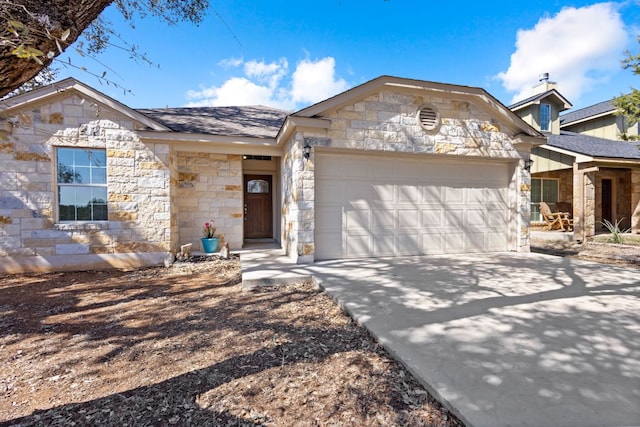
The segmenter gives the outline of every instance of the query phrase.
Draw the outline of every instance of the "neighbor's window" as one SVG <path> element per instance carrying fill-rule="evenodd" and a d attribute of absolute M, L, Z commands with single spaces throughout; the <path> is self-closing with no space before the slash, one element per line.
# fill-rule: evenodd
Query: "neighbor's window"
<path fill-rule="evenodd" d="M 58 200 L 58 213 L 59 221 L 107 221 L 107 191 L 106 168 L 106 150 L 78 148 L 57 148 L 57 178 Z"/>
<path fill-rule="evenodd" d="M 531 183 L 531 221 L 543 221 L 542 217 L 540 213 L 539 202 L 546 202 L 550 207 L 553 212 L 555 204 L 558 200 L 558 179 L 540 179 L 532 178 Z"/>
<path fill-rule="evenodd" d="M 541 131 L 550 131 L 551 115 L 551 106 L 548 104 L 541 103 L 543 104 L 540 104 L 540 127 Z"/>

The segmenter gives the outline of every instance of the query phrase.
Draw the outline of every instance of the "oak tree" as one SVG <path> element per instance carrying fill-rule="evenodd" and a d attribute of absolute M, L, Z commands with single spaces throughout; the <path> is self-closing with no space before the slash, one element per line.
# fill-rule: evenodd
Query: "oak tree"
<path fill-rule="evenodd" d="M 0 0 L 0 99 L 36 76 L 40 71 L 51 65 L 54 60 L 70 46 L 75 43 L 76 49 L 82 54 L 92 55 L 100 52 L 110 45 L 112 36 L 118 35 L 110 23 L 100 17 L 104 10 L 113 3 L 128 22 L 133 23 L 135 18 L 150 15 L 156 16 L 171 24 L 183 21 L 199 24 L 203 19 L 209 4 L 209 0 L 47 0 Z M 136 46 L 128 41 L 123 41 L 127 50 L 136 57 L 145 59 L 143 54 L 138 53 Z"/>
<path fill-rule="evenodd" d="M 633 88 L 630 93 L 618 97 L 613 100 L 613 104 L 618 108 L 620 114 L 624 116 L 627 128 L 637 124 L 640 122 L 640 90 Z M 635 75 L 640 75 L 640 53 L 633 55 L 630 51 L 626 51 L 626 57 L 622 62 L 623 69 L 630 69 Z M 621 135 L 623 139 L 635 140 L 638 139 L 638 135 L 628 135 L 625 128 L 625 133 Z M 640 37 L 638 37 L 638 41 L 640 44 Z"/>

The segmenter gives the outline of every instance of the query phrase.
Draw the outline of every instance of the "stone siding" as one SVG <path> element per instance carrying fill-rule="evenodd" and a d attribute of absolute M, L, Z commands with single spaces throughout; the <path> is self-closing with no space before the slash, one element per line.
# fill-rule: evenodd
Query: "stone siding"
<path fill-rule="evenodd" d="M 513 222 L 518 226 L 513 231 L 516 250 L 529 251 L 530 173 L 523 168 L 522 157 L 528 157 L 528 153 L 519 153 L 515 148 L 508 134 L 501 129 L 501 125 L 487 113 L 470 102 L 436 97 L 418 96 L 385 90 L 342 108 L 323 118 L 331 120 L 331 125 L 327 131 L 306 131 L 296 133 L 286 145 L 282 168 L 283 174 L 283 245 L 289 254 L 297 258 L 313 259 L 314 247 L 314 223 L 313 219 L 314 197 L 314 169 L 315 151 L 316 147 L 384 152 L 413 153 L 420 155 L 472 156 L 513 160 L 519 166 L 511 178 L 510 189 L 519 196 L 510 201 L 510 210 L 519 217 Z M 435 131 L 425 131 L 416 120 L 417 109 L 426 104 L 436 107 L 441 117 L 441 124 Z M 302 147 L 305 143 L 313 147 L 309 161 L 302 159 Z"/>
<path fill-rule="evenodd" d="M 640 169 L 635 168 L 631 170 L 631 208 L 631 227 L 633 233 L 640 233 Z"/>
<path fill-rule="evenodd" d="M 192 152 L 177 152 L 177 164 L 178 186 L 175 204 L 177 220 L 180 236 L 180 244 L 192 243 L 194 250 L 202 250 L 201 242 L 203 225 L 213 219 L 219 235 L 234 249 L 242 248 L 243 241 L 243 194 L 242 155 L 213 154 Z"/>
<path fill-rule="evenodd" d="M 0 254 L 2 258 L 0 272 L 39 271 L 62 269 L 121 267 L 161 262 L 171 249 L 171 193 L 169 183 L 170 148 L 168 144 L 143 144 L 136 135 L 133 123 L 105 108 L 75 96 L 71 96 L 53 103 L 3 119 L 0 154 Z M 71 147 L 105 149 L 107 161 L 108 220 L 92 223 L 57 223 L 56 216 L 55 147 Z"/>
<path fill-rule="evenodd" d="M 313 162 L 303 158 L 302 149 L 304 142 L 303 134 L 299 133 L 295 135 L 285 147 L 285 154 L 282 160 L 282 234 L 281 243 L 287 254 L 300 263 L 313 261 L 314 247 L 314 175 Z"/>

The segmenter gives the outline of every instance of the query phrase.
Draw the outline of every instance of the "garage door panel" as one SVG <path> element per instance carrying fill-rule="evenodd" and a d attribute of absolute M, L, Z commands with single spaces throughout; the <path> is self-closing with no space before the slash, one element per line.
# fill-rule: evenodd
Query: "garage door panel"
<path fill-rule="evenodd" d="M 350 258 L 356 258 L 367 257 L 371 255 L 371 243 L 369 235 L 348 235 L 344 240 L 343 244 L 346 251 L 345 257 Z"/>
<path fill-rule="evenodd" d="M 398 185 L 398 203 L 401 204 L 411 204 L 411 205 L 415 204 L 417 200 L 420 200 L 421 196 L 421 188 L 416 185 Z"/>
<path fill-rule="evenodd" d="M 425 229 L 439 229 L 444 227 L 444 222 L 445 214 L 443 208 L 433 208 L 429 207 L 421 210 L 422 216 L 422 227 Z"/>
<path fill-rule="evenodd" d="M 422 247 L 421 237 L 420 233 L 399 233 L 397 236 L 397 255 L 407 255 L 418 254 L 422 253 L 421 247 Z"/>
<path fill-rule="evenodd" d="M 450 233 L 446 233 L 442 235 L 444 242 L 444 248 L 443 252 L 448 253 L 460 253 L 464 252 L 465 246 L 464 242 L 465 240 L 465 234 L 460 232 L 456 233 L 452 232 Z"/>
<path fill-rule="evenodd" d="M 485 242 L 485 232 L 465 232 L 465 252 L 471 252 L 475 253 L 480 252 L 484 252 L 486 247 Z"/>
<path fill-rule="evenodd" d="M 367 231 L 371 229 L 370 210 L 366 209 L 362 210 L 355 209 L 351 209 L 346 211 L 344 217 L 344 221 L 340 222 L 344 224 L 344 229 L 349 232 L 356 231 Z"/>
<path fill-rule="evenodd" d="M 427 254 L 440 254 L 444 253 L 444 242 L 443 237 L 441 233 L 422 233 L 422 253 Z"/>
<path fill-rule="evenodd" d="M 507 233 L 503 230 L 494 230 L 496 231 L 491 231 L 487 233 L 487 251 L 500 251 L 504 250 L 508 242 L 508 238 Z"/>
<path fill-rule="evenodd" d="M 464 203 L 465 199 L 465 193 L 463 188 L 449 187 L 444 187 L 444 203 L 448 204 L 453 203 Z"/>
<path fill-rule="evenodd" d="M 494 203 L 500 205 L 506 205 L 508 198 L 508 194 L 506 189 L 493 188 L 489 188 L 484 191 L 486 195 L 485 200 L 486 203 Z"/>
<path fill-rule="evenodd" d="M 373 191 L 375 200 L 386 203 L 394 202 L 395 198 L 395 185 L 391 184 L 383 184 L 377 183 L 373 185 Z"/>
<path fill-rule="evenodd" d="M 423 195 L 422 200 L 422 204 L 430 204 L 441 205 L 443 201 L 443 193 L 444 189 L 439 186 L 431 185 L 423 185 L 422 190 Z"/>
<path fill-rule="evenodd" d="M 485 188 L 470 188 L 466 190 L 466 204 L 477 204 L 481 205 L 485 203 L 486 197 Z"/>
<path fill-rule="evenodd" d="M 467 224 L 471 227 L 478 227 L 483 228 L 486 224 L 486 214 L 488 213 L 481 209 L 466 209 L 466 220 Z"/>
<path fill-rule="evenodd" d="M 397 209 L 397 219 L 398 217 L 397 226 L 399 228 L 411 228 L 420 229 L 422 224 L 420 218 L 420 210 L 416 208 L 412 209 Z"/>
<path fill-rule="evenodd" d="M 382 231 L 387 230 L 394 227 L 395 221 L 395 212 L 392 208 L 387 210 L 373 210 L 372 215 L 373 220 L 372 229 L 375 231 Z"/>
<path fill-rule="evenodd" d="M 395 235 L 382 235 L 380 236 L 376 236 L 373 240 L 373 251 L 372 256 L 391 256 L 396 255 L 395 244 Z"/>
<path fill-rule="evenodd" d="M 455 208 L 445 209 L 445 227 L 449 228 L 458 229 L 463 229 L 465 222 L 465 210 L 459 207 Z"/>
<path fill-rule="evenodd" d="M 507 250 L 510 240 L 510 219 L 508 191 L 510 177 L 509 166 L 505 164 L 468 163 L 464 161 L 454 161 L 385 156 L 384 158 L 365 155 L 335 155 L 319 153 L 316 159 L 316 258 L 321 259 L 332 258 L 496 251 Z M 330 244 L 336 247 L 327 249 Z"/>

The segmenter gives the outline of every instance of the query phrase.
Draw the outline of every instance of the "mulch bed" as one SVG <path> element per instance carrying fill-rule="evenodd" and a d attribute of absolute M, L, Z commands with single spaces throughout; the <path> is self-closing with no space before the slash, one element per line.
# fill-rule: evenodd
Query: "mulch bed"
<path fill-rule="evenodd" d="M 273 426 L 359 425 L 462 426 L 460 422 L 430 396 L 418 382 L 363 330 L 341 311 L 331 299 L 308 283 L 243 292 L 241 288 L 239 262 L 208 257 L 177 263 L 171 267 L 126 271 L 98 271 L 7 276 L 0 279 L 0 425 L 26 426 L 45 425 L 166 426 L 172 425 Z"/>

